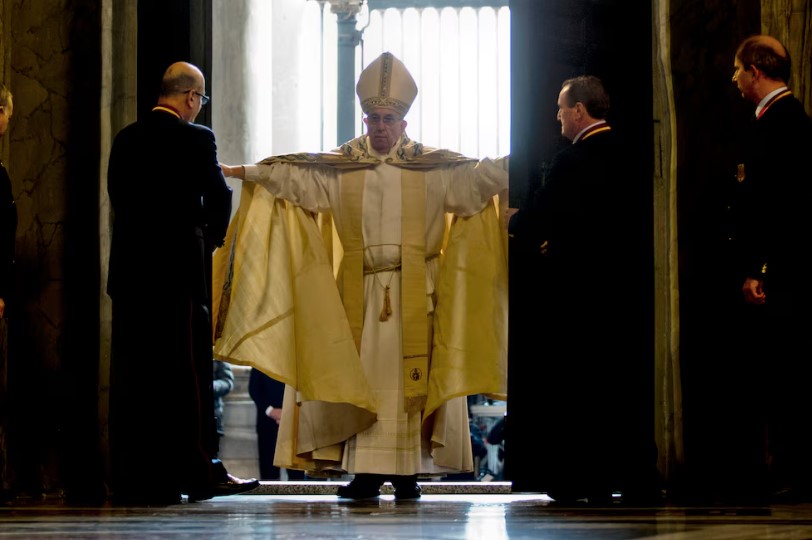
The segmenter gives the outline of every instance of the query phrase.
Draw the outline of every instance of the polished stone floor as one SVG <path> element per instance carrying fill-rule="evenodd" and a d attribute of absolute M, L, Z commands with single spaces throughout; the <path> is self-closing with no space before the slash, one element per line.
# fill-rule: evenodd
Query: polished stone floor
<path fill-rule="evenodd" d="M 464 487 L 425 483 L 423 497 L 416 501 L 394 501 L 390 485 L 378 500 L 350 501 L 336 498 L 332 493 L 338 484 L 281 483 L 265 483 L 253 493 L 216 498 L 208 501 L 159 507 L 71 506 L 56 500 L 19 500 L 0 506 L 0 538 L 41 539 L 114 539 L 247 538 L 360 540 L 417 539 L 453 540 L 458 539 L 502 540 L 513 539 L 569 540 L 582 539 L 598 540 L 645 539 L 678 540 L 713 540 L 812 539 L 812 504 L 744 508 L 663 506 L 654 508 L 628 508 L 616 504 L 602 507 L 559 507 L 543 494 L 511 494 L 507 484 L 495 484 L 487 491 L 472 489 L 466 494 Z"/>

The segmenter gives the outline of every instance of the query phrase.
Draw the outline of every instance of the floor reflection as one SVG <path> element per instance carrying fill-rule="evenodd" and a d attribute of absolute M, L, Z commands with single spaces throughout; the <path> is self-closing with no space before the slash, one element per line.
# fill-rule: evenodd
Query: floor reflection
<path fill-rule="evenodd" d="M 20 501 L 0 506 L 0 538 L 28 538 L 115 539 L 224 538 L 347 539 L 471 539 L 494 540 L 522 539 L 561 540 L 589 539 L 734 540 L 812 539 L 812 504 L 747 508 L 725 507 L 681 507 L 631 508 L 616 504 L 605 507 L 557 506 L 544 494 L 429 494 L 416 501 L 395 501 L 391 493 L 370 501 L 345 501 L 328 494 L 292 494 L 238 495 L 201 502 L 162 507 L 69 506 L 58 501 Z"/>

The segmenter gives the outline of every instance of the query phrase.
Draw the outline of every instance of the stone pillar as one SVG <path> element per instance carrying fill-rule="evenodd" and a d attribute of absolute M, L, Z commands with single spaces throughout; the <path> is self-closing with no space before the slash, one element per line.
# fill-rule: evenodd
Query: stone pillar
<path fill-rule="evenodd" d="M 112 316 L 112 305 L 106 290 L 110 249 L 112 220 L 110 203 L 107 193 L 107 167 L 113 139 L 122 128 L 137 119 L 137 4 L 130 2 L 119 2 L 115 0 L 102 0 L 102 45 L 101 58 L 102 62 L 100 108 L 100 166 L 99 207 L 98 211 L 101 279 L 99 294 L 99 311 L 101 319 L 99 329 L 100 358 L 99 365 L 99 411 L 100 441 L 105 467 L 105 478 L 109 478 L 109 386 Z"/>
<path fill-rule="evenodd" d="M 346 0 L 332 1 L 332 12 L 338 16 L 337 57 L 338 70 L 337 115 L 338 119 L 337 128 L 337 140 L 340 144 L 355 137 L 355 86 L 356 82 L 355 65 L 356 48 L 360 42 L 361 34 L 356 28 L 357 21 L 356 16 L 360 9 L 360 3 Z"/>
<path fill-rule="evenodd" d="M 673 77 L 671 71 L 671 34 L 668 22 L 668 0 L 656 0 L 653 4 L 653 37 L 652 41 L 654 144 L 653 188 L 654 242 L 654 380 L 655 411 L 654 422 L 655 438 L 658 450 L 658 467 L 667 486 L 673 484 L 684 467 L 684 452 L 682 427 L 682 394 L 679 367 L 679 295 L 678 266 L 676 258 L 669 255 L 677 250 L 676 150 Z"/>
<path fill-rule="evenodd" d="M 253 163 L 271 154 L 274 107 L 273 90 L 275 83 L 272 40 L 275 33 L 275 15 L 286 18 L 290 16 L 284 4 L 293 0 L 276 0 L 272 3 L 265 0 L 213 0 L 212 35 L 213 50 L 211 83 L 210 81 L 212 125 L 218 144 L 218 159 L 223 163 L 232 164 Z M 249 367 L 232 365 L 236 385 L 224 399 L 224 413 L 225 435 L 220 441 L 219 457 L 226 465 L 230 473 L 242 478 L 259 477 L 255 423 L 255 407 L 247 393 Z M 233 190 L 232 215 L 237 211 L 242 182 L 235 179 L 227 179 Z M 291 58 L 291 51 L 280 47 L 284 54 Z M 295 31 L 295 24 L 288 30 Z"/>
<path fill-rule="evenodd" d="M 212 73 L 210 85 L 212 100 L 211 106 L 212 126 L 217 139 L 219 161 L 228 164 L 253 163 L 270 154 L 273 105 L 271 47 L 273 17 L 277 3 L 263 0 L 243 0 L 237 1 L 213 0 L 212 5 Z M 233 202 L 233 213 L 238 208 L 241 183 L 234 179 L 226 179 L 234 191 Z"/>
<path fill-rule="evenodd" d="M 248 390 L 250 372 L 251 368 L 246 366 L 232 365 L 232 370 L 234 377 L 234 386 L 231 392 L 224 397 L 224 419 L 225 435 L 221 438 L 219 455 L 227 467 L 230 473 L 240 478 L 259 478 L 258 444 L 256 430 L 256 407 L 249 395 Z"/>

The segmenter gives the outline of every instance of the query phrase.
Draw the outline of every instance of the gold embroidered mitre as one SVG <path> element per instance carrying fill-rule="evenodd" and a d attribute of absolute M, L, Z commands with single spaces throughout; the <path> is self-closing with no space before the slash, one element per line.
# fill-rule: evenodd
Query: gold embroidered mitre
<path fill-rule="evenodd" d="M 417 85 L 403 63 L 389 52 L 384 52 L 363 70 L 356 86 L 356 91 L 360 101 L 363 112 L 367 113 L 371 108 L 387 108 L 396 111 L 401 117 L 406 115 L 412 104 L 417 94 Z"/>

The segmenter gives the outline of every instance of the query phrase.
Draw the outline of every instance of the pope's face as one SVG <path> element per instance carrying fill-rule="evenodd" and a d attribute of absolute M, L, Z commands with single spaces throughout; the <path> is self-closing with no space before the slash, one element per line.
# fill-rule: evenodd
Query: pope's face
<path fill-rule="evenodd" d="M 394 111 L 386 108 L 373 108 L 368 111 L 364 121 L 367 127 L 367 131 L 372 147 L 378 152 L 382 154 L 387 154 L 404 132 L 407 122 Z"/>

